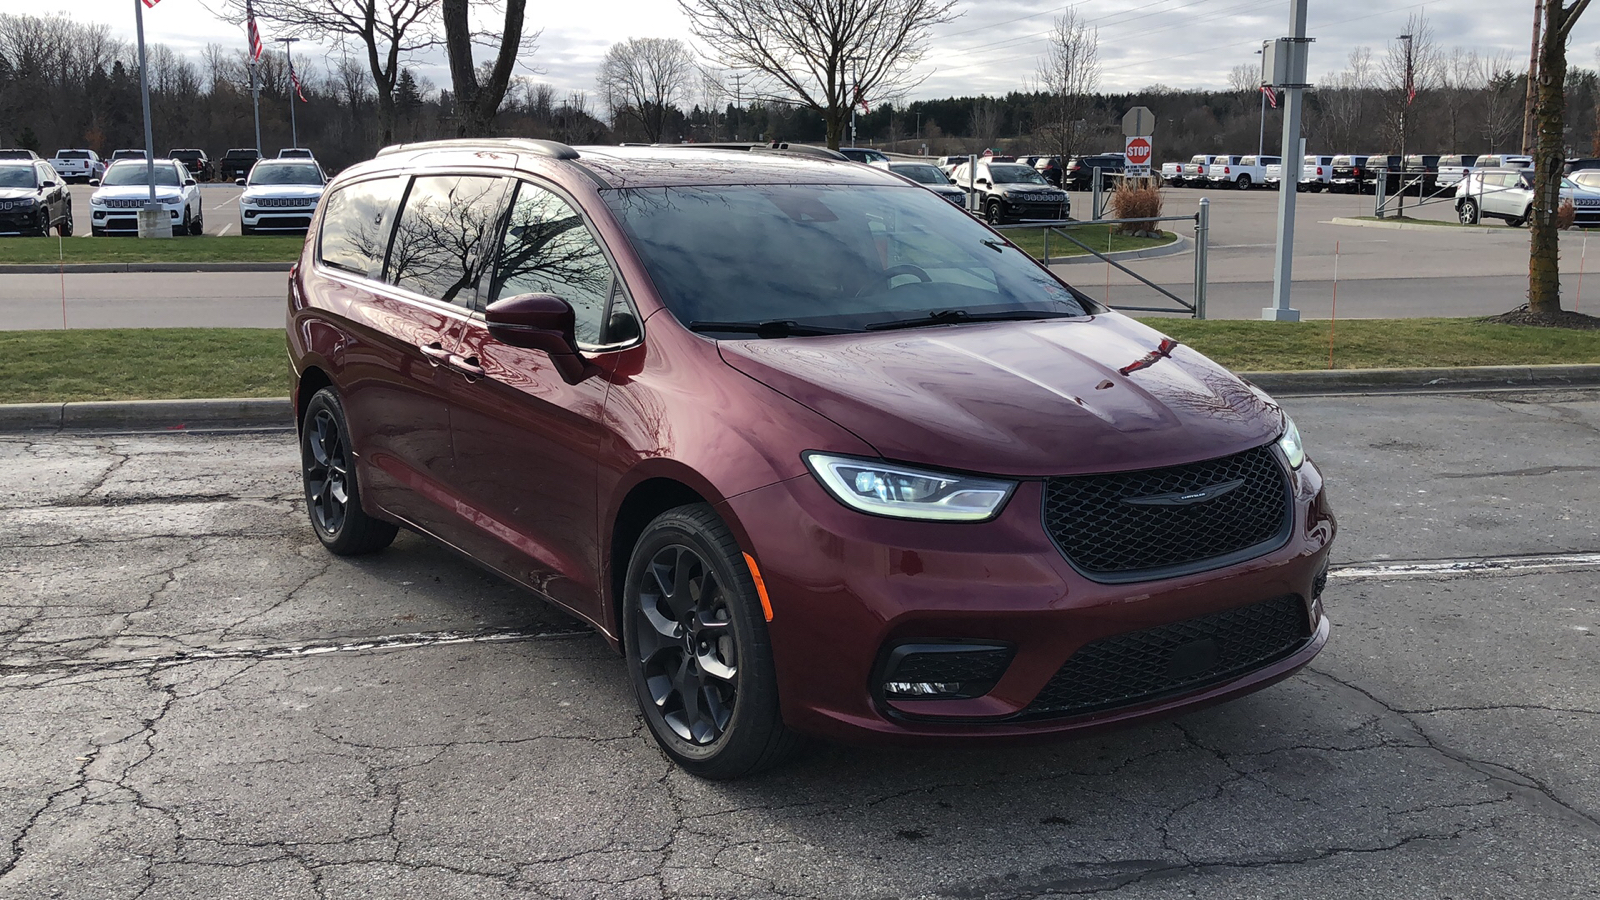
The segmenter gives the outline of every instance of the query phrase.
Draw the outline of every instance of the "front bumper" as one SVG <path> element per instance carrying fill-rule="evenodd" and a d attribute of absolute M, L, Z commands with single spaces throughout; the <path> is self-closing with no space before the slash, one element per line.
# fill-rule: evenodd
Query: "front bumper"
<path fill-rule="evenodd" d="M 294 231 L 303 232 L 309 229 L 315 206 L 305 207 L 281 207 L 261 208 L 250 206 L 241 206 L 240 213 L 242 225 L 258 231 Z"/>
<path fill-rule="evenodd" d="M 36 206 L 24 209 L 14 209 L 0 212 L 0 234 L 37 234 L 40 229 L 41 215 L 40 208 Z"/>
<path fill-rule="evenodd" d="M 1320 651 L 1330 630 L 1317 595 L 1336 525 L 1324 499 L 1320 475 L 1309 461 L 1294 477 L 1294 524 L 1287 544 L 1261 557 L 1212 571 L 1148 582 L 1104 584 L 1087 580 L 1067 563 L 1041 526 L 1042 481 L 1022 482 L 998 518 L 979 524 L 926 523 L 871 517 L 843 507 L 808 474 L 726 500 L 723 511 L 760 564 L 775 615 L 769 627 L 785 721 L 797 730 L 838 740 L 866 743 L 912 743 L 1016 740 L 1098 730 L 1197 708 L 1265 687 L 1296 672 Z M 1167 694 L 1079 715 L 1040 715 L 1029 707 L 1079 648 L 1097 641 L 1244 607 L 1286 595 L 1295 595 L 1304 617 L 1304 641 L 1254 668 Z M 923 700 L 885 699 L 881 685 L 883 659 L 896 644 L 932 641 L 986 642 L 1016 649 L 994 688 L 972 699 Z"/>
<path fill-rule="evenodd" d="M 124 233 L 137 234 L 139 209 L 116 208 L 110 209 L 94 207 L 91 210 L 92 227 L 110 233 Z M 175 231 L 180 225 L 183 209 L 181 205 L 176 207 L 164 207 Z"/>

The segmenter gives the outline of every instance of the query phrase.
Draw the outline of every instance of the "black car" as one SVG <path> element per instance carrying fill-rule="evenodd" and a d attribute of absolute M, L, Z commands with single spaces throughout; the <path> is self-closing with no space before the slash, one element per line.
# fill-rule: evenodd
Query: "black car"
<path fill-rule="evenodd" d="M 1035 169 L 1053 186 L 1060 187 L 1062 183 L 1063 170 L 1060 157 L 1052 156 L 1045 156 L 1038 159 L 1034 164 Z"/>
<path fill-rule="evenodd" d="M 1071 158 L 1064 168 L 1061 186 L 1069 190 L 1089 190 L 1092 182 L 1094 169 L 1099 168 L 1102 172 L 1102 189 L 1109 191 L 1115 187 L 1118 175 L 1125 170 L 1126 160 L 1122 154 L 1109 153 Z"/>
<path fill-rule="evenodd" d="M 199 181 L 206 181 L 211 179 L 214 174 L 213 164 L 203 150 L 191 148 L 178 148 L 169 151 L 168 158 L 176 159 L 182 162 L 191 175 Z"/>
<path fill-rule="evenodd" d="M 1566 160 L 1564 170 L 1566 174 L 1571 174 L 1578 171 L 1587 170 L 1600 169 L 1600 158 L 1575 158 Z"/>
<path fill-rule="evenodd" d="M 234 148 L 228 150 L 220 160 L 219 169 L 219 175 L 224 180 L 232 181 L 241 178 L 247 177 L 254 164 L 262 158 L 262 154 L 257 150 L 252 148 Z"/>
<path fill-rule="evenodd" d="M 31 150 L 19 148 L 8 148 L 6 149 L 0 149 L 0 160 L 25 160 L 32 161 L 41 159 L 37 153 Z"/>
<path fill-rule="evenodd" d="M 35 160 L 2 160 L 0 164 L 0 234 L 47 236 L 51 228 L 57 228 L 61 236 L 68 237 L 73 234 L 73 222 L 70 196 L 61 177 L 46 162 Z"/>

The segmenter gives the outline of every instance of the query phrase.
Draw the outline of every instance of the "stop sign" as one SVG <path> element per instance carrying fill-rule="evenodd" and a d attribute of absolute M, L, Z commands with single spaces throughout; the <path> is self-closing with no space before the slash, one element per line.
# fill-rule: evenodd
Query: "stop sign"
<path fill-rule="evenodd" d="M 1126 165 L 1138 167 L 1148 166 L 1151 160 L 1152 150 L 1151 140 L 1147 137 L 1129 137 L 1125 146 Z"/>

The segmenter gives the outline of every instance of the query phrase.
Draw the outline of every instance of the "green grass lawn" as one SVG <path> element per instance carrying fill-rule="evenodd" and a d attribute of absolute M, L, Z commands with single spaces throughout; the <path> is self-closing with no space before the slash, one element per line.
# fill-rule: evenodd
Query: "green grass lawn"
<path fill-rule="evenodd" d="M 287 396 L 289 380 L 283 331 L 276 329 L 114 329 L 98 330 L 0 332 L 0 403 L 94 400 Z M 1600 331 L 1579 331 L 1484 324 L 1475 319 L 1341 320 L 1334 329 L 1334 364 L 1337 369 L 1367 368 L 1600 363 Z M 1327 322 L 1277 323 L 1248 320 L 1151 319 L 1146 322 L 1236 371 L 1278 371 L 1328 368 L 1329 326 Z"/>
<path fill-rule="evenodd" d="M 291 262 L 297 258 L 305 242 L 304 236 L 295 235 L 213 236 L 207 235 L 142 240 L 135 237 L 77 237 L 62 239 L 55 237 L 26 237 L 0 238 L 0 264 L 111 263 L 176 262 Z"/>
<path fill-rule="evenodd" d="M 1177 239 L 1172 231 L 1164 229 L 1164 238 L 1142 238 L 1110 233 L 1111 225 L 1081 225 L 1063 229 L 1078 239 L 1102 252 L 1112 251 L 1135 250 L 1165 245 Z M 1044 227 L 1007 229 L 1003 233 L 1008 239 L 1036 258 L 1044 258 Z M 1058 235 L 1052 234 L 1049 243 L 1050 257 L 1057 258 L 1086 255 L 1087 251 Z M 1157 223 L 1161 225 L 1169 225 L 1173 223 Z"/>

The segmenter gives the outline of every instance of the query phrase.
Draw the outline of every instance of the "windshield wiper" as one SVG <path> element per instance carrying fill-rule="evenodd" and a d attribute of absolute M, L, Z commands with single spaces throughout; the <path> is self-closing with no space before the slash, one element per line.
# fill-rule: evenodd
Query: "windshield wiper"
<path fill-rule="evenodd" d="M 865 330 L 888 330 L 928 326 L 976 322 L 1009 321 L 1019 321 L 1054 318 L 1073 318 L 1084 314 L 1042 310 L 1018 310 L 989 313 L 972 313 L 962 309 L 933 310 L 923 315 L 865 325 Z"/>
<path fill-rule="evenodd" d="M 764 339 L 794 336 L 805 336 L 855 333 L 855 329 L 835 328 L 820 326 L 804 325 L 791 320 L 769 320 L 760 322 L 691 321 L 688 326 L 691 331 L 700 332 L 725 332 L 745 334 L 751 334 Z"/>

